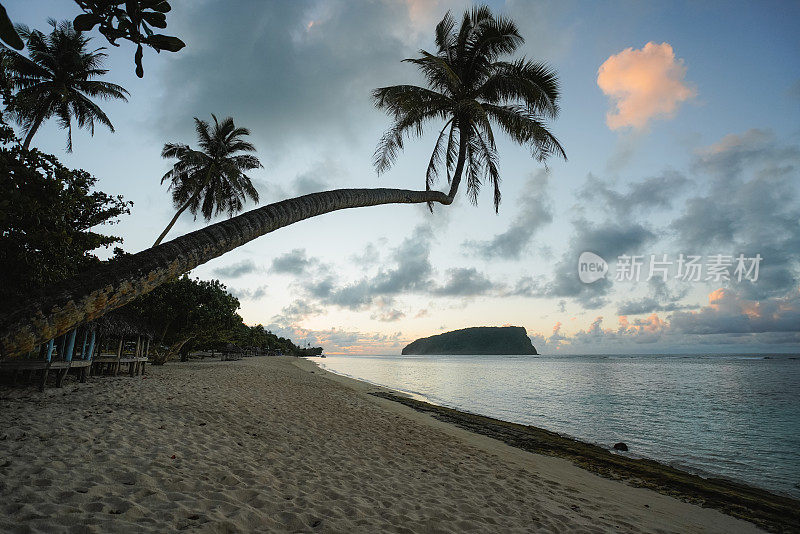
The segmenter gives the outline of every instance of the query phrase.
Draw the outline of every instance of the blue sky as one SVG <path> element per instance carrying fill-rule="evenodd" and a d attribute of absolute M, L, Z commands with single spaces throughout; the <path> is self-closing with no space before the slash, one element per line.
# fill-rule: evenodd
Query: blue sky
<path fill-rule="evenodd" d="M 568 162 L 551 161 L 546 172 L 525 150 L 504 139 L 499 144 L 504 199 L 498 216 L 484 194 L 476 208 L 463 199 L 430 215 L 423 207 L 391 206 L 329 214 L 275 232 L 194 270 L 193 276 L 221 279 L 241 300 L 243 318 L 297 339 L 323 344 L 329 352 L 394 353 L 415 338 L 465 326 L 514 324 L 525 326 L 541 352 L 619 352 L 800 351 L 800 213 L 798 169 L 800 162 L 800 2 L 531 2 L 491 2 L 492 10 L 513 17 L 527 41 L 519 53 L 554 65 L 563 87 L 562 115 L 550 126 L 568 151 Z M 326 188 L 383 186 L 422 188 L 435 126 L 420 139 L 410 141 L 393 170 L 377 178 L 370 159 L 389 118 L 370 106 L 369 91 L 377 86 L 421 82 L 413 67 L 400 61 L 432 46 L 432 28 L 449 8 L 459 14 L 468 3 L 441 1 L 343 2 L 174 1 L 168 30 L 188 44 L 179 54 L 144 52 L 145 79 L 133 75 L 133 48 L 125 44 L 109 51 L 107 78 L 128 88 L 131 100 L 103 104 L 117 131 L 74 134 L 74 154 L 65 154 L 65 133 L 49 122 L 34 139 L 35 146 L 99 177 L 98 188 L 134 201 L 132 214 L 107 230 L 123 237 L 126 252 L 147 248 L 175 213 L 160 178 L 170 166 L 159 153 L 167 140 L 195 144 L 192 117 L 230 116 L 250 129 L 264 168 L 251 173 L 265 203 Z M 676 258 L 679 254 L 764 256 L 757 282 L 715 281 L 685 282 L 670 275 L 666 283 L 614 281 L 616 258 L 621 254 Z M 47 17 L 72 18 L 78 10 L 70 1 L 5 1 L 11 19 L 44 30 Z M 586 285 L 578 280 L 577 256 L 588 249 L 610 262 L 609 279 Z M 174 226 L 172 238 L 206 224 L 186 214 Z M 597 82 L 600 66 L 606 66 L 605 92 Z"/>

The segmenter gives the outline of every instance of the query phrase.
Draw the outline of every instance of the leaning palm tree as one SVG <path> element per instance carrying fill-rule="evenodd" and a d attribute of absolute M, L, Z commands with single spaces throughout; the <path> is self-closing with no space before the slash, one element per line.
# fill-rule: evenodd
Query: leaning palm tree
<path fill-rule="evenodd" d="M 26 304 L 18 308 L 0 307 L 0 359 L 21 354 L 50 339 L 63 334 L 76 326 L 101 316 L 191 269 L 272 231 L 309 218 L 339 210 L 396 203 L 429 203 L 451 204 L 457 189 L 456 176 L 461 176 L 455 166 L 451 175 L 451 194 L 433 190 L 419 191 L 392 189 L 343 189 L 314 193 L 264 206 L 206 227 L 133 255 L 128 255 L 97 267 L 29 299 Z M 530 86 L 531 82 L 518 80 L 532 66 L 510 64 L 494 73 L 494 90 L 483 89 L 484 94 L 507 95 L 493 98 L 498 123 L 513 131 L 520 142 L 533 143 L 537 156 L 542 158 L 552 152 L 564 155 L 561 148 L 531 111 L 505 103 L 515 94 L 529 95 L 523 102 L 542 102 L 539 106 L 554 117 L 556 109 L 555 75 L 551 75 L 548 92 Z M 464 17 L 468 28 L 452 45 L 451 56 L 463 44 L 463 50 L 505 50 L 506 32 L 489 29 L 507 27 L 508 23 L 487 18 L 481 9 Z M 452 131 L 464 149 L 452 154 L 449 159 L 478 170 L 484 153 L 477 138 L 472 136 L 467 116 L 475 121 L 485 141 L 488 135 L 478 114 L 461 114 L 461 107 L 455 107 L 458 127 Z M 418 109 L 407 118 L 415 121 L 419 114 L 446 118 L 447 106 L 432 114 L 421 104 L 407 109 Z M 437 28 L 437 41 L 447 44 L 450 24 L 447 17 Z M 408 104 L 425 101 L 425 96 L 417 97 L 412 89 L 406 95 Z M 482 62 L 488 53 L 475 54 L 475 63 Z M 478 185 L 479 175 L 471 180 L 473 191 Z M 402 147 L 402 137 L 392 145 L 398 149 Z M 464 107 L 470 109 L 476 105 L 465 102 Z M 402 96 L 393 109 L 400 109 Z"/>
<path fill-rule="evenodd" d="M 528 146 L 539 161 L 545 161 L 551 154 L 567 158 L 562 146 L 546 127 L 545 120 L 556 118 L 559 112 L 559 86 L 556 74 L 548 65 L 520 58 L 513 61 L 500 61 L 501 56 L 513 53 L 524 41 L 513 21 L 502 17 L 494 17 L 488 7 L 482 6 L 466 12 L 458 29 L 449 11 L 435 29 L 436 54 L 421 50 L 421 57 L 404 60 L 419 67 L 427 82 L 427 87 L 399 85 L 376 89 L 373 93 L 374 105 L 387 111 L 394 117 L 394 124 L 383 136 L 375 153 L 374 162 L 378 173 L 386 171 L 396 159 L 406 136 L 421 136 L 425 124 L 436 119 L 446 121 L 438 134 L 426 173 L 426 189 L 431 190 L 443 161 L 450 187 L 448 197 L 454 199 L 464 174 L 469 199 L 476 204 L 481 185 L 487 180 L 493 186 L 495 211 L 499 208 L 501 197 L 497 154 L 493 125 L 498 126 L 516 142 Z"/>
<path fill-rule="evenodd" d="M 233 119 L 229 117 L 220 122 L 213 113 L 214 128 L 210 129 L 209 123 L 195 117 L 195 126 L 201 150 L 195 150 L 184 144 L 174 143 L 165 144 L 162 153 L 163 158 L 177 158 L 177 163 L 162 177 L 161 184 L 168 180 L 176 213 L 165 229 L 158 237 L 153 246 L 159 245 L 183 212 L 187 209 L 196 217 L 199 210 L 207 222 L 214 216 L 227 211 L 230 217 L 241 211 L 248 197 L 257 203 L 259 199 L 258 193 L 245 171 L 263 167 L 255 156 L 240 152 L 255 152 L 255 147 L 242 138 L 251 134 L 247 128 L 235 127 Z"/>
<path fill-rule="evenodd" d="M 72 118 L 76 120 L 79 127 L 88 129 L 93 136 L 95 121 L 105 125 L 113 132 L 114 128 L 108 117 L 90 98 L 127 100 L 128 92 L 119 85 L 94 79 L 105 74 L 107 70 L 101 68 L 105 55 L 102 47 L 89 51 L 88 46 L 91 39 L 74 30 L 69 21 L 58 22 L 48 19 L 53 31 L 48 35 L 21 25 L 17 25 L 17 31 L 27 43 L 29 58 L 7 48 L 2 49 L 3 66 L 9 77 L 11 86 L 16 91 L 9 110 L 25 131 L 23 147 L 28 148 L 34 135 L 45 120 L 55 116 L 60 126 L 68 131 L 67 151 L 72 151 Z"/>

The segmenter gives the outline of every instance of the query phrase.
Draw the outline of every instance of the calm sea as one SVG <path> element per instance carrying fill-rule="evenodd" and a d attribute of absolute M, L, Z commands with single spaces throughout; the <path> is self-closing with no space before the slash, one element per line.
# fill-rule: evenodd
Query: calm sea
<path fill-rule="evenodd" d="M 533 425 L 608 447 L 621 440 L 631 448 L 628 454 L 655 459 L 699 474 L 727 477 L 800 498 L 800 355 L 583 355 L 579 356 L 330 356 L 325 359 L 312 358 L 327 370 L 405 392 L 429 402 L 513 422 Z"/>

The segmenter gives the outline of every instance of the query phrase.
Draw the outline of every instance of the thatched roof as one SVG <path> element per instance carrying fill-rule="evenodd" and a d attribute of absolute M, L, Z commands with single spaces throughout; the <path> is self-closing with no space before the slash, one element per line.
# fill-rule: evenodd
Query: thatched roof
<path fill-rule="evenodd" d="M 92 322 L 96 327 L 99 335 L 121 336 L 140 335 L 152 338 L 153 334 L 137 317 L 129 312 L 123 307 L 105 315 Z"/>

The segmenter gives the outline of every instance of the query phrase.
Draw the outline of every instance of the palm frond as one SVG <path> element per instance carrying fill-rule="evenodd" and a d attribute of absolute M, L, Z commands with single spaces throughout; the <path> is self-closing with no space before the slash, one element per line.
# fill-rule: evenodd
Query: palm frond
<path fill-rule="evenodd" d="M 494 72 L 477 91 L 477 96 L 490 102 L 502 104 L 522 102 L 527 107 L 529 112 L 538 113 L 552 119 L 556 118 L 559 112 L 558 101 L 560 94 L 558 78 L 554 70 L 548 64 L 531 62 L 523 58 L 511 63 L 501 62 L 496 63 Z"/>
<path fill-rule="evenodd" d="M 426 190 L 431 190 L 432 185 L 434 184 L 438 175 L 438 166 L 442 160 L 442 149 L 443 143 L 446 139 L 447 128 L 452 124 L 453 119 L 449 119 L 445 124 L 438 135 L 434 147 L 426 173 Z M 448 146 L 444 148 L 447 150 Z"/>
<path fill-rule="evenodd" d="M 563 147 L 547 127 L 544 119 L 554 119 L 558 116 L 559 84 L 555 70 L 546 64 L 526 60 L 502 61 L 500 57 L 515 52 L 524 41 L 515 23 L 506 17 L 495 17 L 487 6 L 477 6 L 464 12 L 459 27 L 449 11 L 435 28 L 436 56 L 421 49 L 419 57 L 403 60 L 416 66 L 426 79 L 427 88 L 410 85 L 399 85 L 377 89 L 372 93 L 374 105 L 391 115 L 395 121 L 380 139 L 373 158 L 377 173 L 383 173 L 393 164 L 408 137 L 421 135 L 424 125 L 434 118 L 447 121 L 438 133 L 425 173 L 426 189 L 430 189 L 437 179 L 444 160 L 451 197 L 455 195 L 463 178 L 470 200 L 476 203 L 481 186 L 488 181 L 493 186 L 494 206 L 497 211 L 501 200 L 497 150 L 494 125 L 498 126 L 516 142 L 529 148 L 536 159 L 543 162 L 551 156 L 566 157 Z"/>
<path fill-rule="evenodd" d="M 461 84 L 461 79 L 458 72 L 453 67 L 446 57 L 442 57 L 431 54 L 424 50 L 419 50 L 422 57 L 416 58 L 409 58 L 402 61 L 414 64 L 422 71 L 426 78 L 430 87 L 442 91 L 446 91 L 452 94 L 456 93 L 458 88 Z"/>
<path fill-rule="evenodd" d="M 552 155 L 558 156 L 566 160 L 566 153 L 558 140 L 551 133 L 539 118 L 531 113 L 523 106 L 502 106 L 483 104 L 486 111 L 516 143 L 529 146 L 533 155 L 538 161 L 542 162 Z"/>

